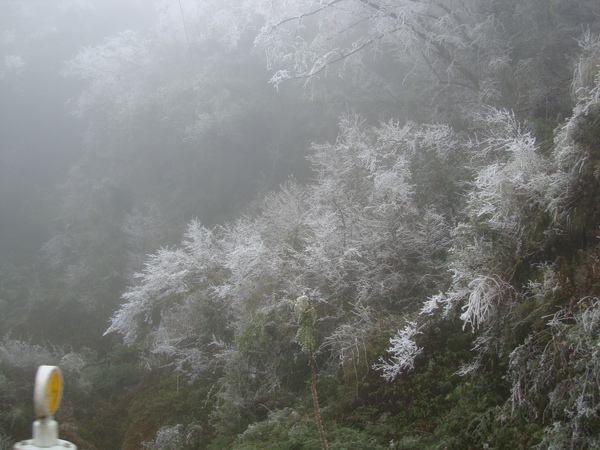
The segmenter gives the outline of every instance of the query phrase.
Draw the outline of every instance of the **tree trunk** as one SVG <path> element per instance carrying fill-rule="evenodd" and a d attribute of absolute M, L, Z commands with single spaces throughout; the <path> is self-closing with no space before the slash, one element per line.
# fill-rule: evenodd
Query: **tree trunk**
<path fill-rule="evenodd" d="M 318 396 L 316 386 L 316 370 L 313 355 L 312 346 L 309 350 L 309 360 L 311 372 L 311 388 L 313 400 L 315 416 L 323 450 L 327 450 L 328 448 L 322 424 L 318 400 Z"/>

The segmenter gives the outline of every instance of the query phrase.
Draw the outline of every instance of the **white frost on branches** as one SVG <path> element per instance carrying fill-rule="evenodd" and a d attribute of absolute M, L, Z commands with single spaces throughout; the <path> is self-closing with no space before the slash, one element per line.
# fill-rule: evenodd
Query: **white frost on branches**
<path fill-rule="evenodd" d="M 415 183 L 412 159 L 427 154 L 427 162 L 442 166 L 457 146 L 458 139 L 448 127 L 390 123 L 368 128 L 360 117 L 350 116 L 342 120 L 340 136 L 334 144 L 314 146 L 311 160 L 318 178 L 312 185 L 302 187 L 290 182 L 267 196 L 254 215 L 243 216 L 233 223 L 209 231 L 196 221 L 190 223 L 184 240 L 178 248 L 164 248 L 150 256 L 143 271 L 137 274 L 137 282 L 123 294 L 124 304 L 115 314 L 107 331 L 121 333 L 126 343 L 141 342 L 152 356 L 168 358 L 178 367 L 201 370 L 207 357 L 214 353 L 213 331 L 217 340 L 229 339 L 213 330 L 215 319 L 203 315 L 222 310 L 221 329 L 239 330 L 254 319 L 257 308 L 272 310 L 287 305 L 303 287 L 315 292 L 323 311 L 322 319 L 335 331 L 359 324 L 360 312 L 390 299 L 438 291 L 446 279 L 445 253 L 449 245 L 450 235 L 447 219 L 433 204 L 419 205 L 415 200 Z M 346 353 L 345 338 L 341 335 L 326 342 L 333 352 Z M 359 326 L 367 331 L 367 321 Z"/>
<path fill-rule="evenodd" d="M 507 283 L 495 276 L 479 276 L 469 283 L 468 288 L 470 292 L 466 305 L 463 308 L 463 312 L 460 317 L 463 322 L 463 330 L 469 323 L 473 330 L 488 322 L 493 312 L 496 305 L 505 299 L 507 291 L 509 291 L 511 286 Z"/>
<path fill-rule="evenodd" d="M 117 34 L 106 40 L 103 46 L 83 48 L 78 55 L 67 63 L 63 71 L 65 77 L 78 80 L 86 80 L 89 84 L 88 90 L 79 96 L 74 114 L 80 117 L 95 109 L 100 110 L 106 107 L 107 100 L 111 99 L 113 103 L 110 117 L 116 121 L 128 120 L 137 112 L 140 105 L 148 101 L 148 97 L 145 93 L 146 81 L 149 66 L 156 55 L 152 54 L 151 45 L 151 40 L 144 38 L 132 31 L 128 31 Z"/>
<path fill-rule="evenodd" d="M 534 137 L 521 125 L 512 112 L 490 108 L 480 119 L 483 131 L 476 145 L 479 149 L 472 162 L 475 166 L 475 178 L 467 198 L 466 210 L 469 216 L 467 220 L 457 225 L 453 231 L 453 245 L 450 251 L 451 259 L 452 285 L 449 291 L 432 297 L 422 306 L 421 314 L 430 315 L 443 304 L 446 313 L 455 305 L 463 303 L 461 317 L 464 329 L 469 325 L 473 331 L 492 323 L 499 311 L 505 311 L 514 299 L 512 285 L 507 281 L 511 277 L 517 260 L 523 257 L 522 253 L 527 236 L 540 212 L 548 208 L 547 193 L 551 180 L 548 174 L 550 163 L 538 151 Z"/>
<path fill-rule="evenodd" d="M 594 35 L 588 31 L 584 35 L 580 42 L 582 53 L 575 71 L 572 89 L 573 95 L 577 102 L 574 113 L 577 114 L 587 114 L 592 106 L 600 102 L 600 36 Z"/>
<path fill-rule="evenodd" d="M 383 372 L 382 377 L 388 381 L 392 381 L 402 373 L 414 368 L 414 362 L 416 357 L 421 353 L 423 349 L 418 347 L 414 339 L 419 333 L 416 322 L 408 321 L 404 328 L 398 331 L 396 335 L 390 339 L 391 346 L 387 351 L 390 356 L 386 359 L 381 357 L 378 364 L 374 364 L 373 368 Z"/>

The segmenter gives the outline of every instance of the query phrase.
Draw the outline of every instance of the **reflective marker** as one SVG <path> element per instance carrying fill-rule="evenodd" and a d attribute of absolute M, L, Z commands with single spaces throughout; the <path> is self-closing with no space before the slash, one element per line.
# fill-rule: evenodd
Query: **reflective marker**
<path fill-rule="evenodd" d="M 38 418 L 42 418 L 52 416 L 59 407 L 62 396 L 62 374 L 60 370 L 57 366 L 51 366 L 43 365 L 38 368 L 36 376 L 34 388 L 34 412 Z"/>
<path fill-rule="evenodd" d="M 41 449 L 52 450 L 77 450 L 76 446 L 70 442 L 58 439 L 58 423 L 52 418 L 59 406 L 62 398 L 63 383 L 60 368 L 56 366 L 43 365 L 38 368 L 35 379 L 33 399 L 34 403 L 34 411 L 38 419 L 33 424 L 33 439 L 22 441 L 14 444 L 13 450 L 37 450 Z"/>

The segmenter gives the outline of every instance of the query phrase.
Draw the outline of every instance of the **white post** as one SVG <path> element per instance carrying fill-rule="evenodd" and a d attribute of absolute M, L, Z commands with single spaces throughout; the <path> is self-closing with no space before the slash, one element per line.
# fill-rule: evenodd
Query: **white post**
<path fill-rule="evenodd" d="M 58 440 L 58 423 L 50 417 L 34 421 L 33 426 L 33 445 L 44 448 L 51 447 L 57 444 Z"/>
<path fill-rule="evenodd" d="M 57 410 L 62 398 L 62 374 L 60 370 L 57 366 L 52 366 L 42 365 L 37 370 L 34 388 L 34 410 L 38 419 L 34 421 L 32 429 L 33 439 L 22 441 L 17 443 L 13 446 L 13 450 L 37 450 L 41 449 L 52 450 L 77 450 L 76 446 L 70 442 L 58 439 L 58 424 L 53 418 L 54 412 Z"/>

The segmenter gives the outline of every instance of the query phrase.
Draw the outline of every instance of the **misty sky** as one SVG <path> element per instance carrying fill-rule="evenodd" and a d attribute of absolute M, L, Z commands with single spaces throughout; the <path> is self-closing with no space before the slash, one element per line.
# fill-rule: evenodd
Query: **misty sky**
<path fill-rule="evenodd" d="M 81 151 L 81 127 L 69 114 L 72 100 L 84 85 L 72 79 L 67 79 L 61 74 L 67 61 L 77 55 L 83 48 L 102 44 L 108 36 L 128 29 L 146 33 L 154 24 L 154 8 L 152 3 L 134 0 L 106 0 L 100 1 L 82 0 L 58 1 L 33 0 L 29 1 L 3 1 L 0 10 L 0 220 L 1 251 L 13 254 L 35 252 L 47 237 L 47 225 L 35 220 L 41 210 L 51 202 L 47 197 L 54 185 L 62 180 L 71 166 L 77 162 Z M 176 1 L 173 6 L 179 8 Z"/>

